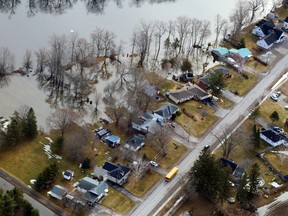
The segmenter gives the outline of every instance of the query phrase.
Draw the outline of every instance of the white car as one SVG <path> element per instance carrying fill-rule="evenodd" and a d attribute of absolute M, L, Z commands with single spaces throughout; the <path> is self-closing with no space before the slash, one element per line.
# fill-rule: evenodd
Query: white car
<path fill-rule="evenodd" d="M 157 163 L 154 161 L 150 161 L 150 165 L 154 167 L 158 167 L 159 166 L 158 163 Z"/>
<path fill-rule="evenodd" d="M 275 93 L 273 93 L 270 97 L 271 99 L 275 101 L 278 101 L 279 96 L 280 98 L 281 92 L 279 91 Z"/>

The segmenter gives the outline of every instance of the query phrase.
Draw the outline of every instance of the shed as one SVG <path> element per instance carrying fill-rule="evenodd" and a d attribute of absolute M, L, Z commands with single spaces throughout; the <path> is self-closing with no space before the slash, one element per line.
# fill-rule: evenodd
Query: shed
<path fill-rule="evenodd" d="M 120 139 L 119 137 L 114 135 L 109 135 L 111 136 L 106 137 L 105 142 L 109 145 L 113 147 L 115 147 L 119 145 L 120 143 Z"/>
<path fill-rule="evenodd" d="M 59 185 L 55 185 L 52 190 L 47 193 L 49 195 L 59 200 L 62 200 L 67 193 L 68 191 L 67 189 Z"/>

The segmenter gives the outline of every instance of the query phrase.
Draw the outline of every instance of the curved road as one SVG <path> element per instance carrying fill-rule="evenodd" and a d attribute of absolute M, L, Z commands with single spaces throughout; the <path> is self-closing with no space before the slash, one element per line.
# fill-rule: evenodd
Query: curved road
<path fill-rule="evenodd" d="M 190 152 L 182 162 L 178 165 L 179 169 L 179 173 L 172 181 L 167 184 L 163 183 L 157 186 L 154 191 L 149 194 L 146 198 L 130 215 L 135 216 L 152 216 L 167 196 L 178 188 L 180 184 L 183 179 L 182 178 L 190 169 L 197 158 L 200 152 L 206 144 L 215 145 L 217 142 L 217 140 L 213 134 L 221 137 L 223 129 L 231 126 L 238 125 L 240 120 L 245 116 L 247 116 L 252 107 L 254 106 L 253 103 L 259 99 L 263 99 L 265 95 L 264 94 L 271 85 L 281 74 L 288 66 L 288 55 L 280 60 L 260 82 L 258 82 L 252 90 L 214 127 L 211 132 L 201 139 L 194 149 Z"/>

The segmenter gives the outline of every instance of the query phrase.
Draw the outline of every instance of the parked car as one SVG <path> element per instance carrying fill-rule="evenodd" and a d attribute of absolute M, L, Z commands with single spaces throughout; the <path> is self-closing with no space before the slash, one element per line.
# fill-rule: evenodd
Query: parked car
<path fill-rule="evenodd" d="M 279 96 L 280 98 L 281 92 L 279 91 L 275 93 L 273 93 L 270 97 L 271 99 L 275 101 L 278 101 Z"/>
<path fill-rule="evenodd" d="M 158 163 L 154 161 L 150 161 L 150 165 L 154 167 L 158 167 L 160 165 Z"/>
<path fill-rule="evenodd" d="M 274 128 L 273 126 L 273 130 L 278 133 L 283 133 L 285 131 L 283 129 L 275 126 Z"/>

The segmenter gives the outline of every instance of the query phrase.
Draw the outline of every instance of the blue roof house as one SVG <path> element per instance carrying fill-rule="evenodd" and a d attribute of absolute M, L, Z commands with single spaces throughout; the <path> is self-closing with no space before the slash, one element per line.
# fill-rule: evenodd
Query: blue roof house
<path fill-rule="evenodd" d="M 227 48 L 223 47 L 216 47 L 218 48 L 214 48 L 212 51 L 212 53 L 213 53 L 219 57 L 221 57 L 227 55 L 228 55 L 229 52 Z"/>
<path fill-rule="evenodd" d="M 113 135 L 109 135 L 111 136 L 107 136 L 105 139 L 105 142 L 109 145 L 113 147 L 115 147 L 119 145 L 120 145 L 120 141 L 121 139 L 117 136 Z"/>

